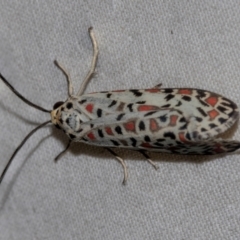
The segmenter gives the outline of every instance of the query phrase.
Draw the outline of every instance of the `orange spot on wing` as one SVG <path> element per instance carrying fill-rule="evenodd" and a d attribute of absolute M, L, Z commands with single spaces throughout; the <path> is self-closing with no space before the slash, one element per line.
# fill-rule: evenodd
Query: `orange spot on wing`
<path fill-rule="evenodd" d="M 150 89 L 145 89 L 145 91 L 152 93 L 157 93 L 161 90 L 160 89 L 154 88 Z"/>
<path fill-rule="evenodd" d="M 219 114 L 218 111 L 217 111 L 214 109 L 210 111 L 209 110 L 208 114 L 210 118 L 210 120 L 212 120 L 216 118 Z"/>
<path fill-rule="evenodd" d="M 132 121 L 128 122 L 124 124 L 124 129 L 125 127 L 126 131 L 135 131 L 135 121 Z"/>
<path fill-rule="evenodd" d="M 175 126 L 178 118 L 180 116 L 175 115 L 171 115 L 170 118 L 170 124 L 168 125 L 172 126 Z"/>
<path fill-rule="evenodd" d="M 123 92 L 127 90 L 125 90 L 114 90 L 111 92 Z"/>
<path fill-rule="evenodd" d="M 151 105 L 141 105 L 138 107 L 138 111 L 148 111 L 159 110 L 159 107 Z"/>
<path fill-rule="evenodd" d="M 218 101 L 218 97 L 212 96 L 208 97 L 206 100 L 205 98 L 205 102 L 209 104 L 214 107 Z"/>
<path fill-rule="evenodd" d="M 154 146 L 152 146 L 148 143 L 147 142 L 143 142 L 141 145 L 141 147 L 148 148 L 152 148 Z"/>
<path fill-rule="evenodd" d="M 177 135 L 179 135 L 179 140 L 182 142 L 186 142 L 184 143 L 189 142 L 185 137 L 185 133 L 183 132 L 181 132 Z"/>
<path fill-rule="evenodd" d="M 85 108 L 88 112 L 92 113 L 93 109 L 93 104 L 89 104 L 88 105 L 87 104 Z"/>
<path fill-rule="evenodd" d="M 179 89 L 178 93 L 180 94 L 191 95 L 192 94 L 192 90 L 190 89 Z"/>
<path fill-rule="evenodd" d="M 95 140 L 96 139 L 94 134 L 91 132 L 87 134 L 88 138 L 91 140 Z"/>
<path fill-rule="evenodd" d="M 110 127 L 106 127 L 105 130 L 108 135 L 113 135 L 112 129 Z"/>
<path fill-rule="evenodd" d="M 151 118 L 149 124 L 150 122 L 150 126 L 149 127 L 152 132 L 160 130 L 159 129 L 159 128 L 158 124 L 156 120 L 152 118 L 152 120 Z"/>

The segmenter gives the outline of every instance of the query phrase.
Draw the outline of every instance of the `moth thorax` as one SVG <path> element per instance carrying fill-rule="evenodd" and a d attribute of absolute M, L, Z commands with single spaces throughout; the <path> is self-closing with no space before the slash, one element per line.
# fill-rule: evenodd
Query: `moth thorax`
<path fill-rule="evenodd" d="M 80 126 L 80 122 L 81 122 L 79 118 L 78 113 L 77 115 L 74 111 L 72 112 L 62 112 L 61 116 L 63 128 L 66 130 L 72 129 L 70 130 L 75 131 L 79 130 Z"/>

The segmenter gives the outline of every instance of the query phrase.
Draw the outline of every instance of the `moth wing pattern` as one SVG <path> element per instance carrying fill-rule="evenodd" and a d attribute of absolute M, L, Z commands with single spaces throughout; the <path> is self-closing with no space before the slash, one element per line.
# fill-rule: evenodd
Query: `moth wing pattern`
<path fill-rule="evenodd" d="M 152 111 L 162 109 L 175 109 L 182 112 L 187 121 L 194 123 L 195 120 L 199 136 L 203 139 L 212 138 L 224 132 L 232 126 L 239 116 L 239 111 L 236 104 L 230 100 L 215 93 L 203 90 L 195 89 L 160 89 L 152 88 L 154 89 L 136 90 L 121 90 L 109 92 L 104 92 L 88 94 L 81 97 L 86 98 L 86 103 L 92 103 L 95 109 L 99 109 L 104 113 L 131 112 Z M 95 113 L 96 116 L 92 115 L 92 119 L 97 118 L 97 114 Z M 104 114 L 100 117 L 107 117 Z"/>
<path fill-rule="evenodd" d="M 238 141 L 215 139 L 213 138 L 227 129 L 238 119 L 238 108 L 233 102 L 217 94 L 202 90 L 194 89 L 155 89 L 135 90 L 123 90 L 108 92 L 93 93 L 82 96 L 84 100 L 83 108 L 88 115 L 90 120 L 82 124 L 82 126 L 91 125 L 91 127 L 80 140 L 93 145 L 112 147 L 121 147 L 133 149 L 146 149 L 151 151 L 186 154 L 213 154 L 236 150 L 240 145 Z"/>
<path fill-rule="evenodd" d="M 1 183 L 15 155 L 28 139 L 39 129 L 50 123 L 61 129 L 69 138 L 69 142 L 65 150 L 60 153 L 55 159 L 56 160 L 66 152 L 72 142 L 83 142 L 104 147 L 117 158 L 122 165 L 124 170 L 124 178 L 123 183 L 126 182 L 128 174 L 125 162 L 113 151 L 108 147 L 115 147 L 128 148 L 136 150 L 143 150 L 182 154 L 214 154 L 234 151 L 240 148 L 240 141 L 226 140 L 216 138 L 219 134 L 224 132 L 233 125 L 239 117 L 239 111 L 237 105 L 230 100 L 218 94 L 208 91 L 198 89 L 184 88 L 175 88 L 162 89 L 160 84 L 153 88 L 149 89 L 134 89 L 92 93 L 83 95 L 85 89 L 88 83 L 94 75 L 98 56 L 98 45 L 91 26 L 89 32 L 93 47 L 93 55 L 91 67 L 76 95 L 73 95 L 73 87 L 71 79 L 68 73 L 62 65 L 55 61 L 56 64 L 66 77 L 68 84 L 68 99 L 64 102 L 58 102 L 54 105 L 53 110 L 49 110 L 35 104 L 27 99 L 18 92 L 13 87 L 0 73 L 0 77 L 5 84 L 23 101 L 27 104 L 43 112 L 48 112 L 51 116 L 51 120 L 44 122 L 35 128 L 27 135 L 16 149 L 9 160 L 0 177 L 0 183 Z M 156 168 L 155 164 L 148 156 L 145 151 L 141 151 L 147 160 Z"/>

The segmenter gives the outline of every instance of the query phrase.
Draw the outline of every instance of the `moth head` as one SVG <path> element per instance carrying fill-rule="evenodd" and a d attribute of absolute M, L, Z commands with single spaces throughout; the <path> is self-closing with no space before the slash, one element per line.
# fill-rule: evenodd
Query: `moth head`
<path fill-rule="evenodd" d="M 61 129 L 59 125 L 59 120 L 61 117 L 61 109 L 63 106 L 64 102 L 60 101 L 58 102 L 56 102 L 53 107 L 53 110 L 51 112 L 51 120 L 54 125 L 59 129 Z"/>
<path fill-rule="evenodd" d="M 53 109 L 51 112 L 51 121 L 54 125 L 56 127 L 62 130 L 66 133 L 67 137 L 68 135 L 71 139 L 70 134 L 71 136 L 82 127 L 81 126 L 82 121 L 79 116 L 80 110 L 76 111 L 75 111 L 74 107 L 74 103 L 69 99 L 65 102 L 58 102 L 54 104 Z"/>

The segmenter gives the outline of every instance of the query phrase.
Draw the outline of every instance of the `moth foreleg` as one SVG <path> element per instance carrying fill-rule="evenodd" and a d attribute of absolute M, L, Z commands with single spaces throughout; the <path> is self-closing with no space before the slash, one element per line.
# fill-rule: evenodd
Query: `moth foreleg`
<path fill-rule="evenodd" d="M 61 157 L 66 153 L 70 146 L 72 141 L 70 139 L 65 149 L 56 156 L 54 160 L 56 163 L 58 161 L 60 157 Z"/>
<path fill-rule="evenodd" d="M 81 96 L 83 93 L 88 83 L 94 75 L 95 71 L 96 63 L 97 65 L 98 51 L 98 45 L 96 39 L 96 38 L 93 32 L 93 28 L 91 26 L 88 31 L 92 42 L 93 48 L 93 56 L 92 60 L 91 67 L 81 86 L 77 94 L 77 96 Z"/>
<path fill-rule="evenodd" d="M 66 77 L 68 85 L 68 94 L 70 98 L 73 94 L 73 87 L 71 78 L 69 73 L 63 65 L 61 64 L 56 60 L 54 62 L 57 67 L 61 70 Z"/>
<path fill-rule="evenodd" d="M 128 178 L 128 172 L 126 164 L 124 160 L 115 153 L 112 149 L 105 147 L 105 149 L 109 151 L 121 164 L 123 166 L 124 172 L 124 178 L 122 183 L 125 185 Z"/>

